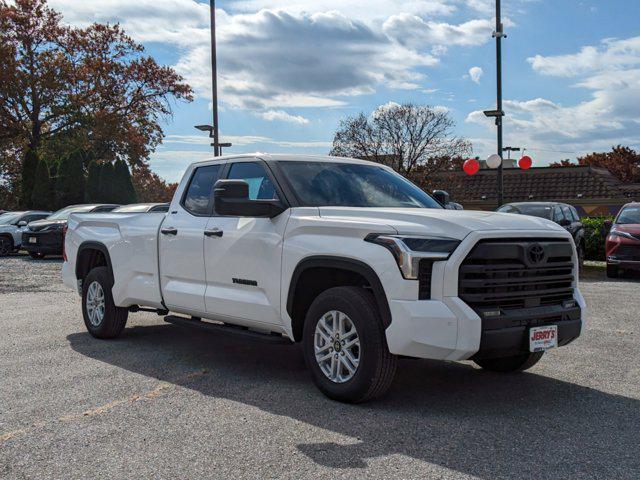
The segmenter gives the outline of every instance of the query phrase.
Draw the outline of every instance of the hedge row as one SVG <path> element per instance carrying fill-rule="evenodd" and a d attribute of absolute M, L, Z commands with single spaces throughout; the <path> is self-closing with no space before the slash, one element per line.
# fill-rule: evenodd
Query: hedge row
<path fill-rule="evenodd" d="M 603 217 L 583 217 L 581 220 L 585 228 L 585 243 L 586 247 L 585 258 L 588 260 L 601 261 L 605 261 L 605 240 L 607 233 L 604 223 L 607 220 L 613 220 L 615 217 Z"/>

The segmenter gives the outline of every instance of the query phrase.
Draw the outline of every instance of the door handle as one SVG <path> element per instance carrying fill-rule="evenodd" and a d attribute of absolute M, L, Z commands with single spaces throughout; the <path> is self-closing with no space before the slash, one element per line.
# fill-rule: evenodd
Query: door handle
<path fill-rule="evenodd" d="M 204 233 L 205 236 L 210 237 L 223 237 L 223 231 L 216 228 L 216 229 L 209 230 L 205 230 Z"/>
<path fill-rule="evenodd" d="M 169 228 L 165 228 L 161 229 L 161 233 L 164 235 L 177 235 L 178 231 L 176 228 L 172 227 L 167 227 Z"/>

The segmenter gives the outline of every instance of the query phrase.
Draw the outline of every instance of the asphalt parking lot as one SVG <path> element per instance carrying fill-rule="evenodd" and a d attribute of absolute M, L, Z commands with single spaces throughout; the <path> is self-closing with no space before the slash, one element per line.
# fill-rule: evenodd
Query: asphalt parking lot
<path fill-rule="evenodd" d="M 607 281 L 600 272 L 590 272 L 581 287 L 590 307 L 586 334 L 573 345 L 547 353 L 542 361 L 526 374 L 507 376 L 483 372 L 470 364 L 402 360 L 396 382 L 387 396 L 369 404 L 354 406 L 339 404 L 322 397 L 309 380 L 299 348 L 266 345 L 187 330 L 166 324 L 154 314 L 132 314 L 123 337 L 114 341 L 97 341 L 84 330 L 77 295 L 59 282 L 60 260 L 35 261 L 20 255 L 0 260 L 0 478 L 354 478 L 556 478 L 638 479 L 640 434 L 640 281 L 634 280 Z"/>

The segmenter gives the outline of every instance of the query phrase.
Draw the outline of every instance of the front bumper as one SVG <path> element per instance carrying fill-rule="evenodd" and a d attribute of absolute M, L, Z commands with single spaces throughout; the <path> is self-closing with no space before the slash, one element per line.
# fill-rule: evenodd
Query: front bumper
<path fill-rule="evenodd" d="M 563 346 L 576 339 L 584 331 L 586 305 L 576 280 L 573 286 L 573 298 L 576 305 L 539 307 L 524 309 L 515 309 L 491 320 L 483 319 L 458 296 L 458 273 L 461 264 L 479 240 L 490 238 L 540 238 L 541 232 L 520 232 L 474 232 L 466 238 L 448 261 L 435 263 L 433 267 L 431 300 L 389 300 L 392 321 L 386 332 L 387 343 L 391 353 L 404 356 L 444 360 L 463 360 L 475 358 L 491 358 L 514 355 L 528 351 L 528 332 L 531 327 L 542 325 L 558 325 L 558 345 Z M 567 238 L 566 233 L 544 233 L 545 238 Z M 574 248 L 574 265 L 577 265 L 577 256 Z M 577 278 L 578 273 L 576 268 L 573 275 Z"/>
<path fill-rule="evenodd" d="M 53 231 L 31 232 L 32 231 L 22 233 L 22 243 L 21 248 L 30 253 L 38 253 L 50 255 L 62 255 L 63 251 L 63 236 L 61 231 Z M 35 243 L 31 240 L 35 238 Z"/>

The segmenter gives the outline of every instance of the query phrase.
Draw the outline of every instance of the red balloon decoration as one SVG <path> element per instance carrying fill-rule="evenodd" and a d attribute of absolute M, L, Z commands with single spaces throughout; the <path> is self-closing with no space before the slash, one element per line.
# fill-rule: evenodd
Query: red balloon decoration
<path fill-rule="evenodd" d="M 524 156 L 518 161 L 518 165 L 521 169 L 526 170 L 530 169 L 532 166 L 532 161 L 531 157 L 527 156 Z"/>
<path fill-rule="evenodd" d="M 463 169 L 466 174 L 471 175 L 475 175 L 480 169 L 480 164 L 478 160 L 474 158 L 473 158 L 466 160 L 463 165 Z"/>

